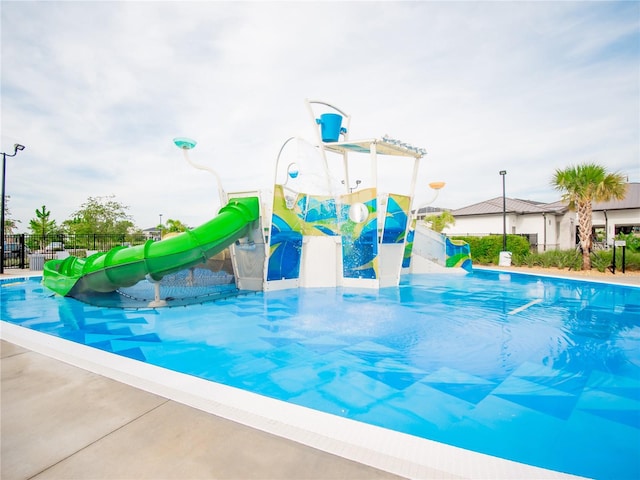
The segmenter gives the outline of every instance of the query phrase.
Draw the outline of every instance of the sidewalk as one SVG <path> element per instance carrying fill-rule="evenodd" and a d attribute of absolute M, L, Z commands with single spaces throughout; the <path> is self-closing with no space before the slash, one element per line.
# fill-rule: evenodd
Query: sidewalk
<path fill-rule="evenodd" d="M 42 270 L 19 269 L 15 268 L 8 268 L 4 267 L 4 273 L 0 274 L 0 278 L 14 277 L 33 276 L 42 276 L 43 274 Z"/>
<path fill-rule="evenodd" d="M 227 420 L 30 351 L 3 340 L 0 344 L 1 364 L 1 479 L 6 480 L 31 479 L 352 479 L 388 479 L 400 477 Z"/>

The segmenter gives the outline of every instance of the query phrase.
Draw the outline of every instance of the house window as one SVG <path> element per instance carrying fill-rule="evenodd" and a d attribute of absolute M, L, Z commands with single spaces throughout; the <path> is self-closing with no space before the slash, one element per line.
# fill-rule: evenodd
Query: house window
<path fill-rule="evenodd" d="M 640 225 L 636 224 L 637 225 L 615 225 L 615 235 L 622 234 L 626 235 L 631 234 L 633 234 L 637 236 L 640 236 Z"/>

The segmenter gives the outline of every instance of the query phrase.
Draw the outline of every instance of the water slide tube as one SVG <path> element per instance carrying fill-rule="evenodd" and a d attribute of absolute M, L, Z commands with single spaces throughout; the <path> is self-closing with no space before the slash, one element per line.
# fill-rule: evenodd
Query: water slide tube
<path fill-rule="evenodd" d="M 217 216 L 203 225 L 170 238 L 159 241 L 149 240 L 144 244 L 132 247 L 118 246 L 107 252 L 99 252 L 84 259 L 71 256 L 61 260 L 52 260 L 44 264 L 43 285 L 56 293 L 65 296 L 87 291 L 102 292 L 110 292 L 122 287 L 131 286 L 148 276 L 153 280 L 160 281 L 164 276 L 202 263 L 249 233 L 252 222 L 259 219 L 259 201 L 257 197 L 232 198 L 227 205 L 221 208 Z"/>

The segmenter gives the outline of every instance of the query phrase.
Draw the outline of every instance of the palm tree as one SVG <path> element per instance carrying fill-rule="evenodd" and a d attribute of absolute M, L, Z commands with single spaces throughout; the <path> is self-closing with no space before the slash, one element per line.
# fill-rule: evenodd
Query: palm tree
<path fill-rule="evenodd" d="M 620 200 L 625 197 L 627 186 L 624 175 L 607 172 L 603 166 L 593 163 L 586 163 L 581 165 L 571 166 L 563 170 L 557 168 L 551 182 L 552 186 L 557 190 L 564 192 L 562 196 L 563 201 L 567 202 L 570 209 L 577 211 L 580 244 L 582 251 L 582 270 L 591 270 L 591 260 L 590 256 L 592 224 L 592 202 L 599 202 L 608 201 L 613 199 Z"/>
<path fill-rule="evenodd" d="M 189 229 L 187 225 L 183 223 L 179 220 L 172 219 L 168 219 L 165 224 L 157 224 L 156 229 L 160 234 L 160 238 L 164 238 L 165 235 L 171 234 L 175 235 L 175 234 L 183 232 Z"/>
<path fill-rule="evenodd" d="M 429 224 L 430 222 L 431 229 L 439 233 L 449 226 L 455 225 L 455 219 L 450 211 L 445 210 L 439 214 L 430 215 L 424 218 L 424 222 Z"/>
<path fill-rule="evenodd" d="M 173 219 L 168 219 L 165 226 L 164 226 L 163 230 L 167 232 L 183 232 L 190 228 L 179 220 Z"/>

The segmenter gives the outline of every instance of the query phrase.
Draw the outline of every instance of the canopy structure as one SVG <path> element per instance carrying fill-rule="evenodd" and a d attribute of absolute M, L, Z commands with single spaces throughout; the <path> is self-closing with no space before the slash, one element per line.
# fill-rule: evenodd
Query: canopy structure
<path fill-rule="evenodd" d="M 425 149 L 419 148 L 384 136 L 382 139 L 368 139 L 353 141 L 348 141 L 328 143 L 324 143 L 323 146 L 326 150 L 336 153 L 343 154 L 350 152 L 365 153 L 371 153 L 396 156 L 411 157 L 418 159 L 422 158 L 426 153 Z"/>

